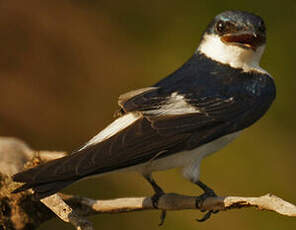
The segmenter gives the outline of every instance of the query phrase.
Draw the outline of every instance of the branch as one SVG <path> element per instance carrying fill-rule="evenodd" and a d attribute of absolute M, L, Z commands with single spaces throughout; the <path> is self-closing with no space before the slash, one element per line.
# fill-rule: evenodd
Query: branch
<path fill-rule="evenodd" d="M 199 196 L 188 196 L 172 193 L 168 193 L 160 197 L 158 204 L 158 209 L 166 210 L 170 211 L 174 210 L 197 209 L 204 211 L 216 210 L 223 211 L 242 208 L 253 207 L 257 208 L 260 210 L 266 210 L 273 211 L 279 214 L 287 216 L 296 216 L 296 206 L 272 194 L 268 194 L 258 197 L 241 197 L 235 196 L 219 197 L 210 197 L 202 201 L 198 204 L 196 204 L 196 200 L 198 200 Z M 152 204 L 151 197 L 125 198 L 106 200 L 95 200 L 83 197 L 61 194 L 60 195 L 65 202 L 72 206 L 79 207 L 75 209 L 81 216 L 86 216 L 104 213 L 119 213 L 136 211 L 149 210 L 155 209 Z"/>
<path fill-rule="evenodd" d="M 11 181 L 10 174 L 23 169 L 22 165 L 26 162 L 25 167 L 34 167 L 34 165 L 61 157 L 66 154 L 62 152 L 52 152 L 44 151 L 36 152 L 31 149 L 23 142 L 17 139 L 5 138 L 0 138 L 0 159 L 1 165 L 0 172 L 2 176 L 0 180 L 0 229 L 25 229 L 27 225 L 32 229 L 36 228 L 42 223 L 53 217 L 49 209 L 53 211 L 60 219 L 73 225 L 79 230 L 93 230 L 92 224 L 83 217 L 104 213 L 120 213 L 155 209 L 152 203 L 152 197 L 123 198 L 108 200 L 95 200 L 83 197 L 63 194 L 55 194 L 49 197 L 42 199 L 41 202 L 34 200 L 32 194 L 31 190 L 16 194 L 10 194 L 19 184 Z M 249 207 L 254 207 L 260 210 L 269 210 L 287 216 L 296 216 L 296 206 L 274 195 L 268 194 L 258 197 L 239 197 L 235 196 L 219 197 L 210 197 L 203 199 L 198 196 L 188 196 L 170 193 L 162 195 L 158 202 L 158 209 L 165 210 L 174 210 L 197 209 L 204 211 L 216 210 L 223 211 L 234 209 Z M 8 213 L 4 210 L 10 210 Z"/>
<path fill-rule="evenodd" d="M 79 229 L 91 230 L 93 229 L 90 223 L 82 217 L 98 214 L 107 213 L 119 213 L 148 210 L 155 210 L 152 203 L 152 197 L 123 198 L 108 200 L 95 200 L 83 197 L 62 194 L 56 195 L 43 199 L 42 202 L 46 204 L 48 208 L 52 210 L 64 221 L 72 224 Z M 210 197 L 204 200 L 200 200 L 198 196 L 188 196 L 171 193 L 160 197 L 158 204 L 158 209 L 170 211 L 173 210 L 198 209 L 202 211 L 224 211 L 232 209 L 237 209 L 241 208 L 254 207 L 260 210 L 264 210 L 273 211 L 282 215 L 289 216 L 296 216 L 296 206 L 272 194 L 268 194 L 258 197 L 239 197 L 235 196 L 221 197 Z M 75 215 L 73 211 L 68 205 L 75 207 Z"/>

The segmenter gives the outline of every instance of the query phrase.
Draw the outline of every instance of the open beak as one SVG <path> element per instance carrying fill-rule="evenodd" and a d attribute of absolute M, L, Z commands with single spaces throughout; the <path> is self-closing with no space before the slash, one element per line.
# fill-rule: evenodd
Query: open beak
<path fill-rule="evenodd" d="M 242 46 L 242 47 L 256 51 L 257 48 L 265 42 L 265 40 L 264 36 L 256 34 L 255 32 L 245 31 L 243 32 L 239 32 L 230 34 L 226 34 L 221 37 L 221 40 L 226 43 L 232 43 L 236 45 Z"/>

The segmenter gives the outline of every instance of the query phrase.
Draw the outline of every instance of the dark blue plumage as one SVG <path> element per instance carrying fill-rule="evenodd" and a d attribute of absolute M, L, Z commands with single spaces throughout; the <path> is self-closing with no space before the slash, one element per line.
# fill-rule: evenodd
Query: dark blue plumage
<path fill-rule="evenodd" d="M 128 112 L 150 108 L 155 104 L 159 104 L 175 92 L 185 97 L 187 102 L 192 105 L 207 112 L 207 116 L 203 114 L 194 115 L 200 125 L 201 120 L 209 120 L 208 122 L 224 123 L 222 127 L 218 126 L 212 127 L 212 129 L 221 129 L 212 135 L 203 140 L 196 139 L 196 143 L 191 147 L 193 148 L 210 141 L 218 137 L 237 131 L 241 130 L 255 123 L 259 118 L 263 116 L 275 98 L 276 92 L 273 79 L 267 74 L 258 73 L 254 71 L 250 72 L 244 72 L 240 69 L 235 69 L 207 58 L 202 54 L 196 53 L 179 69 L 166 78 L 153 85 L 158 88 L 145 94 L 133 97 L 123 105 L 124 110 Z M 176 125 L 172 127 L 169 123 L 169 119 L 155 123 L 161 123 L 169 129 L 176 129 L 176 133 L 181 131 Z M 195 124 L 190 120 L 190 125 L 186 131 L 194 129 Z M 209 107 L 216 109 L 212 112 L 208 112 Z M 184 117 L 180 121 L 184 126 Z M 176 118 L 172 121 L 176 124 Z M 200 130 L 197 130 L 200 136 Z M 215 121 L 210 120 L 215 118 Z"/>

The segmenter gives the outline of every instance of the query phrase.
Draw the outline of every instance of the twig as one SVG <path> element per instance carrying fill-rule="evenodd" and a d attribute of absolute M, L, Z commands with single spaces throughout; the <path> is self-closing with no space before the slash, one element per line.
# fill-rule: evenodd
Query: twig
<path fill-rule="evenodd" d="M 70 223 L 75 226 L 77 230 L 93 230 L 93 228 L 92 223 L 85 219 L 77 215 L 73 209 L 68 205 L 64 202 L 58 194 L 54 194 L 41 200 L 42 203 L 44 204 L 51 210 L 62 220 L 66 222 Z"/>

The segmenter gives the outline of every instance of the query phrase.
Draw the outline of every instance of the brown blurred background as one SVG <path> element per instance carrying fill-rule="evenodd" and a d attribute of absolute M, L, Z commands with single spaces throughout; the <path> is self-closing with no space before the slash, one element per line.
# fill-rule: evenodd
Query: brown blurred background
<path fill-rule="evenodd" d="M 268 192 L 274 193 L 296 204 L 295 164 L 296 160 L 295 147 L 296 111 L 295 102 L 296 90 L 295 63 L 296 58 L 295 29 L 296 2 L 285 0 L 275 2 L 252 0 L 243 2 L 231 0 L 218 1 L 127 0 L 123 1 L 65 0 L 38 1 L 31 0 L 21 1 L 0 1 L 0 135 L 18 137 L 26 141 L 35 149 L 64 150 L 71 151 L 85 142 L 111 121 L 113 112 L 117 109 L 117 96 L 130 90 L 149 86 L 175 70 L 189 58 L 197 47 L 203 29 L 216 14 L 228 9 L 241 9 L 257 13 L 265 19 L 268 29 L 268 43 L 262 64 L 275 78 L 278 94 L 277 99 L 266 116 L 255 125 L 244 132 L 239 139 L 219 153 L 205 160 L 202 166 L 201 178 L 221 195 L 262 195 Z M 197 211 L 170 212 L 163 229 L 242 229 L 296 229 L 296 220 L 271 213 L 245 209 L 219 213 L 205 223 L 197 223 L 194 219 L 202 215 Z M 127 196 L 139 196 L 152 194 L 151 188 L 139 175 L 129 173 L 82 181 L 66 189 L 70 193 L 74 193 L 100 199 Z M 101 215 L 90 218 L 98 229 L 158 229 L 159 212 L 142 212 L 116 215 Z M 197 187 L 184 180 L 177 169 L 155 174 L 157 181 L 168 192 L 177 192 L 187 194 L 197 194 L 201 192 Z M 56 219 L 43 225 L 40 229 L 72 229 L 72 227 Z"/>

